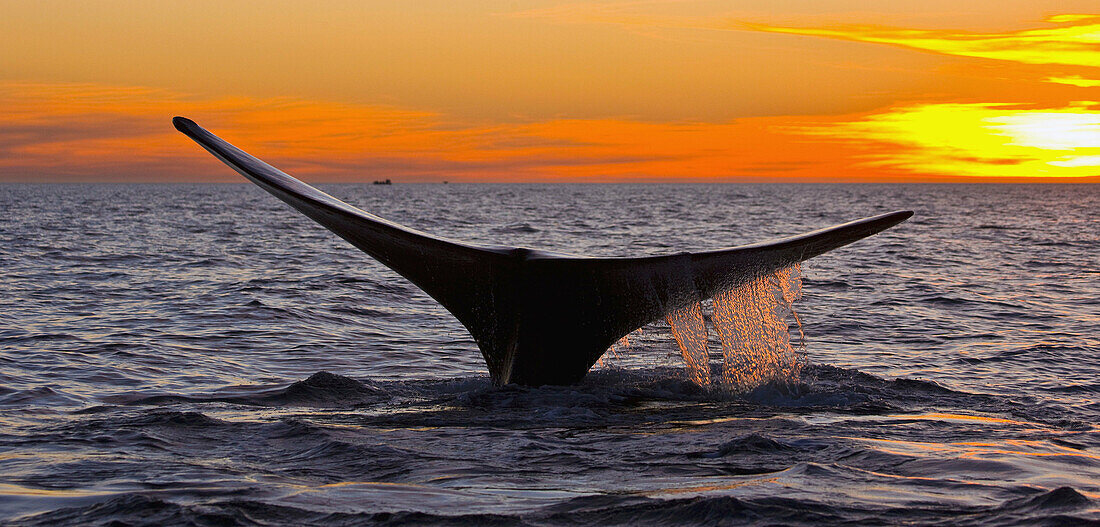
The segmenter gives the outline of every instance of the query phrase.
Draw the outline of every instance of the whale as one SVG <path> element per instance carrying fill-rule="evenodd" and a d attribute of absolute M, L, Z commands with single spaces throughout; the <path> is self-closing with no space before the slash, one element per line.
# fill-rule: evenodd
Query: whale
<path fill-rule="evenodd" d="M 467 329 L 483 356 L 493 383 L 535 386 L 576 384 L 615 342 L 630 333 L 669 314 L 767 274 L 814 257 L 893 227 L 913 216 L 909 210 L 894 211 L 785 238 L 716 250 L 636 257 L 589 257 L 529 248 L 475 244 L 425 233 L 353 207 L 283 172 L 236 147 L 184 117 L 175 117 L 172 124 L 180 131 L 244 177 L 345 240 L 406 279 L 437 301 Z"/>

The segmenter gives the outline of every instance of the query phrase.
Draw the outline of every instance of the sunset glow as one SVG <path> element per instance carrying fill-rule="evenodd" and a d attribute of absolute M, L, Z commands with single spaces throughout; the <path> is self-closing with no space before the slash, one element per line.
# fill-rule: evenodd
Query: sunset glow
<path fill-rule="evenodd" d="M 1078 103 L 1064 108 L 1028 109 L 1015 105 L 993 104 L 932 104 L 897 108 L 856 121 L 832 124 L 809 132 L 870 143 L 893 143 L 896 149 L 868 155 L 868 163 L 886 167 L 902 168 L 917 173 L 948 173 L 978 177 L 1090 177 L 1100 172 L 1100 111 L 1090 103 Z"/>
<path fill-rule="evenodd" d="M 1013 4 L 970 13 L 892 8 L 878 12 L 839 2 L 803 12 L 786 8 L 767 13 L 747 3 L 660 2 L 545 4 L 520 7 L 486 1 L 460 11 L 430 3 L 407 9 L 368 5 L 309 9 L 294 3 L 263 9 L 230 3 L 220 13 L 209 5 L 53 2 L 51 11 L 19 3 L 0 3 L 0 54 L 6 66 L 0 74 L 0 181 L 238 181 L 179 137 L 168 122 L 173 115 L 185 115 L 291 172 L 319 181 L 589 181 L 988 181 L 993 180 L 1100 181 L 1100 104 L 1100 58 L 1100 18 L 1082 5 L 1062 4 L 1063 14 L 1050 15 L 1050 6 Z"/>

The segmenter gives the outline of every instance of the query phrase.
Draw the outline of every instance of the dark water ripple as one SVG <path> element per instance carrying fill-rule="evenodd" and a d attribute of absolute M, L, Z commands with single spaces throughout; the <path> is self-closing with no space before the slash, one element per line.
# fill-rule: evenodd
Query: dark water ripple
<path fill-rule="evenodd" d="M 477 350 L 460 325 L 415 287 L 255 188 L 243 185 L 2 185 L 0 197 L 0 523 L 19 525 L 681 525 L 900 525 L 1080 525 L 1100 523 L 1100 221 L 1100 190 L 1094 186 L 777 185 L 677 186 L 333 186 L 331 193 L 385 217 L 444 236 L 599 255 L 652 254 L 723 247 L 816 228 L 903 207 L 918 213 L 908 224 L 807 264 L 801 313 L 811 365 L 797 384 L 767 386 L 739 396 L 704 391 L 685 381 L 666 327 L 656 325 L 630 337 L 631 347 L 577 387 L 491 387 Z"/>

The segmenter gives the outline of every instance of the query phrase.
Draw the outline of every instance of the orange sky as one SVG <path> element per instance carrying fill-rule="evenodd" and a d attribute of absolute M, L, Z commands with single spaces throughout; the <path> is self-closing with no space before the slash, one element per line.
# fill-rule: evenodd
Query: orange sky
<path fill-rule="evenodd" d="M 280 168 L 311 181 L 645 181 L 1100 181 L 1100 16 L 1093 0 L 987 2 L 791 0 L 769 3 L 660 1 L 607 2 L 421 1 L 410 2 L 12 1 L 0 0 L 0 181 L 241 181 L 170 126 L 170 117 L 183 114 Z"/>

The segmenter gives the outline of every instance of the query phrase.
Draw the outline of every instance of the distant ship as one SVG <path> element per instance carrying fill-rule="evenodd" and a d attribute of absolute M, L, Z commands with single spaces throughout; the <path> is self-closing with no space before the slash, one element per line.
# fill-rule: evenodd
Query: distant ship
<path fill-rule="evenodd" d="M 386 179 L 384 180 L 377 180 L 373 181 L 374 186 L 375 185 L 392 185 L 392 181 L 390 179 Z"/>

